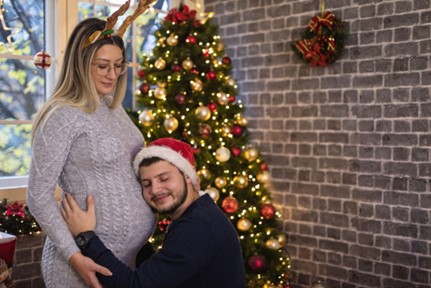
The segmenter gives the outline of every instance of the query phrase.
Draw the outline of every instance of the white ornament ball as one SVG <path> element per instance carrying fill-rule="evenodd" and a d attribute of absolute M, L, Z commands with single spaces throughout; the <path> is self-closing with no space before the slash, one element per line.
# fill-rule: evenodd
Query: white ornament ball
<path fill-rule="evenodd" d="M 221 162 L 225 162 L 229 160 L 231 155 L 231 153 L 229 149 L 225 147 L 221 147 L 216 150 L 216 154 L 215 158 L 219 161 Z"/>

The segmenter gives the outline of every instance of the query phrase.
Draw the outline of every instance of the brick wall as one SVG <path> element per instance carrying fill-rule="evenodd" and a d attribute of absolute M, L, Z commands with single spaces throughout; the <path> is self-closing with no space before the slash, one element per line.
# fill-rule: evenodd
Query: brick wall
<path fill-rule="evenodd" d="M 41 273 L 41 269 L 40 264 L 44 240 L 44 235 L 37 235 L 32 237 L 26 236 L 21 236 L 18 238 L 17 245 L 15 253 L 15 260 L 12 272 L 12 278 L 17 288 L 45 288 L 42 278 Z"/>
<path fill-rule="evenodd" d="M 371 287 L 415 287 L 420 288 L 431 287 L 431 228 L 430 223 L 431 193 L 431 100 L 431 0 L 425 0 L 326 0 L 326 8 L 347 23 L 349 37 L 341 59 L 327 68 L 309 68 L 294 55 L 290 47 L 291 41 L 299 39 L 310 18 L 320 12 L 320 0 L 205 0 L 205 10 L 216 12 L 215 22 L 220 25 L 220 35 L 233 62 L 234 76 L 238 83 L 240 96 L 245 105 L 253 141 L 270 165 L 273 195 L 282 212 L 284 229 L 289 235 L 288 249 L 292 259 L 294 287 L 308 287 L 319 279 L 324 281 L 325 287 L 348 288 Z"/>

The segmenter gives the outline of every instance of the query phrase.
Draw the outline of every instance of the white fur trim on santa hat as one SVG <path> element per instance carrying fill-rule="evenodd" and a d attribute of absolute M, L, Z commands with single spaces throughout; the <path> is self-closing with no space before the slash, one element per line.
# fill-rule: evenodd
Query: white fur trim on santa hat
<path fill-rule="evenodd" d="M 199 178 L 197 174 L 193 165 L 185 158 L 179 153 L 167 147 L 161 146 L 148 146 L 143 148 L 136 156 L 133 163 L 134 171 L 139 178 L 139 166 L 141 162 L 145 159 L 149 158 L 156 157 L 160 158 L 169 162 L 175 166 L 187 176 L 191 179 L 192 182 L 195 187 L 199 187 Z"/>

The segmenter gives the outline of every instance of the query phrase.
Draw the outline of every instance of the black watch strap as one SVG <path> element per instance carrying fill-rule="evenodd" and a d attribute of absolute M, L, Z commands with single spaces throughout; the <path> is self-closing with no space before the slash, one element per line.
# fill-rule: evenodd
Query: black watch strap
<path fill-rule="evenodd" d="M 85 249 L 88 245 L 89 241 L 94 237 L 96 236 L 96 233 L 93 231 L 86 231 L 78 234 L 75 238 L 75 242 L 80 250 L 81 250 Z"/>

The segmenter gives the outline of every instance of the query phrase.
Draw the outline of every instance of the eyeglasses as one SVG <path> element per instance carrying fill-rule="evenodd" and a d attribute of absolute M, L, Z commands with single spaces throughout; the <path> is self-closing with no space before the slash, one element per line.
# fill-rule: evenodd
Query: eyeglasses
<path fill-rule="evenodd" d="M 99 76 L 107 76 L 110 72 L 113 68 L 113 70 L 117 77 L 118 76 L 124 74 L 127 70 L 128 66 L 128 62 L 123 62 L 120 64 L 114 64 L 113 66 L 106 64 L 104 64 L 92 63 L 92 65 L 96 66 L 96 71 Z"/>

